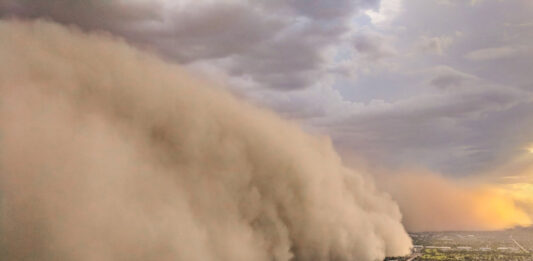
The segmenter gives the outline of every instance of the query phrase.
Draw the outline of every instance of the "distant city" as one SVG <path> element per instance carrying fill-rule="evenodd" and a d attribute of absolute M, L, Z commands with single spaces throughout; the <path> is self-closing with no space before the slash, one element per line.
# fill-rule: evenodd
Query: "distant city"
<path fill-rule="evenodd" d="M 391 261 L 432 261 L 436 260 L 441 261 L 470 261 L 477 260 L 506 261 L 533 261 L 533 226 L 531 227 L 520 227 L 499 231 L 485 231 L 425 232 L 409 233 L 413 241 L 412 253 L 408 256 L 402 257 L 389 257 L 384 260 Z"/>

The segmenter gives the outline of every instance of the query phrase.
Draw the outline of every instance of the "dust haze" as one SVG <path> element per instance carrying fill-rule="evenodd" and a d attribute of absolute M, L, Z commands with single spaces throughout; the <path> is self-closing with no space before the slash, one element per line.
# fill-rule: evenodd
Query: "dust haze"
<path fill-rule="evenodd" d="M 0 21 L 0 196 L 0 250 L 4 260 L 233 260 L 379 260 L 386 256 L 407 255 L 411 242 L 402 225 L 399 208 L 390 197 L 377 191 L 371 181 L 343 165 L 327 137 L 317 137 L 306 134 L 296 125 L 235 98 L 224 90 L 190 77 L 183 69 L 159 60 L 103 33 L 89 34 L 48 22 Z"/>
<path fill-rule="evenodd" d="M 516 226 L 529 226 L 533 220 L 527 210 L 529 206 L 520 204 L 518 198 L 504 190 L 497 184 L 485 184 L 477 182 L 470 182 L 458 180 L 427 171 L 416 170 L 396 175 L 381 174 L 384 181 L 377 184 L 379 188 L 390 193 L 399 204 L 403 217 L 403 223 L 410 232 L 430 231 L 495 230 L 510 228 Z"/>

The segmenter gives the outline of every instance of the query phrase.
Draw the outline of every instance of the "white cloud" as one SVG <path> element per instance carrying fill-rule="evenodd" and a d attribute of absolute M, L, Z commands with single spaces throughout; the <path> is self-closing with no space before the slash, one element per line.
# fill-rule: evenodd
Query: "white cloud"
<path fill-rule="evenodd" d="M 365 12 L 370 18 L 373 24 L 377 25 L 384 24 L 390 22 L 397 16 L 401 13 L 402 9 L 402 0 L 381 0 L 380 6 L 377 11 L 373 10 L 368 10 Z"/>

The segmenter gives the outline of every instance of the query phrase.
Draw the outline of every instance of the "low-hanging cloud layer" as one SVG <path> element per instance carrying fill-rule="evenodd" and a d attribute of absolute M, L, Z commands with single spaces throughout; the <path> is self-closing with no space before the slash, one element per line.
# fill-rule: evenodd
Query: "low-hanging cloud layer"
<path fill-rule="evenodd" d="M 156 51 L 168 59 L 186 64 L 196 62 L 209 61 L 224 69 L 229 75 L 246 78 L 269 88 L 287 90 L 304 88 L 323 78 L 327 70 L 324 54 L 326 47 L 340 40 L 343 35 L 349 31 L 349 18 L 362 8 L 375 7 L 379 0 L 347 0 L 325 1 L 287 0 L 263 1 L 230 0 L 222 1 L 167 1 L 163 0 L 149 1 L 126 1 L 120 0 L 104 1 L 94 0 L 80 1 L 72 0 L 30 1 L 0 0 L 0 16 L 14 16 L 31 18 L 40 17 L 49 18 L 64 24 L 74 24 L 88 30 L 104 30 L 123 37 L 130 42 Z"/>
<path fill-rule="evenodd" d="M 388 196 L 377 191 L 370 180 L 344 166 L 327 138 L 308 135 L 292 124 L 267 111 L 261 110 L 235 98 L 219 88 L 209 87 L 191 77 L 180 68 L 138 51 L 119 40 L 100 34 L 87 34 L 49 22 L 2 22 L 0 26 L 0 127 L 1 145 L 0 154 L 0 196 L 0 254 L 4 260 L 345 260 L 381 260 L 386 256 L 405 254 L 410 246 L 410 240 L 403 227 L 398 207 Z"/>

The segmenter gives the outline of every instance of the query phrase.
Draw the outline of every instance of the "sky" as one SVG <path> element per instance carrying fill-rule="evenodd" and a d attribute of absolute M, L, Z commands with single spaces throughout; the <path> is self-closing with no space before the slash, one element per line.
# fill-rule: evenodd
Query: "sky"
<path fill-rule="evenodd" d="M 240 0 L 154 0 L 114 1 L 34 0 L 0 0 L 0 17 L 43 18 L 79 27 L 83 30 L 110 33 L 141 49 L 155 53 L 169 62 L 180 64 L 195 74 L 214 82 L 254 104 L 274 110 L 287 119 L 297 122 L 310 132 L 329 136 L 346 162 L 387 173 L 384 179 L 401 179 L 406 176 L 421 175 L 444 187 L 442 197 L 464 190 L 476 202 L 485 202 L 483 198 L 500 198 L 521 217 L 494 227 L 530 223 L 533 211 L 533 78 L 530 73 L 533 68 L 533 2 L 529 0 L 336 0 L 325 1 L 293 0 L 248 1 Z M 406 201 L 414 200 L 415 195 L 391 194 Z M 470 228 L 471 223 L 448 228 Z M 423 229 L 441 229 L 438 224 Z M 487 192 L 491 197 L 478 196 Z"/>

